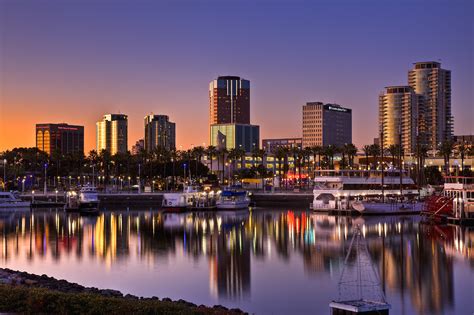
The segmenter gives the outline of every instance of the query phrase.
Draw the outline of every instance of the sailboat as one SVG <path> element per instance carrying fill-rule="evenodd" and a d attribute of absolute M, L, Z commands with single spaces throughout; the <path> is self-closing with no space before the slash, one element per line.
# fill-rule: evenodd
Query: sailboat
<path fill-rule="evenodd" d="M 365 239 L 358 225 L 354 230 L 349 249 L 344 261 L 344 264 L 338 285 L 339 294 L 338 299 L 330 303 L 331 314 L 335 315 L 342 314 L 346 315 L 353 314 L 379 314 L 388 315 L 391 307 L 386 301 L 385 296 L 382 290 L 380 280 L 377 272 L 375 269 L 366 245 Z"/>

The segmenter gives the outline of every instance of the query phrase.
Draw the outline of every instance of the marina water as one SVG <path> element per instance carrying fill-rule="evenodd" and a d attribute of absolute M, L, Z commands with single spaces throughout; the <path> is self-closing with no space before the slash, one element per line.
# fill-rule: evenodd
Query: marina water
<path fill-rule="evenodd" d="M 182 299 L 198 304 L 212 305 L 219 304 L 261 314 L 329 314 L 329 303 L 338 297 L 338 280 L 354 227 L 359 226 L 367 242 L 367 246 L 388 302 L 392 305 L 391 314 L 471 314 L 474 310 L 472 299 L 474 288 L 474 232 L 473 228 L 450 226 L 434 226 L 422 223 L 418 216 L 353 217 L 337 217 L 295 209 L 258 208 L 233 212 L 165 213 L 152 209 L 117 209 L 106 210 L 96 217 L 85 217 L 55 209 L 2 213 L 0 220 L 1 242 L 0 267 L 47 275 L 88 286 L 114 289 L 140 296 Z"/>

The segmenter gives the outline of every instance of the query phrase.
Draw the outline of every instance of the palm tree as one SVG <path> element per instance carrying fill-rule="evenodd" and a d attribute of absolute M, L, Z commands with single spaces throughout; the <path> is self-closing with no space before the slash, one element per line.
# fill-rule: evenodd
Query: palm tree
<path fill-rule="evenodd" d="M 207 155 L 210 160 L 211 169 L 211 173 L 212 173 L 213 167 L 213 156 L 214 158 L 217 154 L 217 148 L 214 146 L 211 145 L 207 147 L 206 152 Z"/>
<path fill-rule="evenodd" d="M 354 157 L 356 156 L 357 152 L 357 148 L 354 144 L 350 143 L 349 144 L 345 144 L 345 150 L 348 156 L 349 164 L 350 168 L 352 168 L 354 164 Z"/>
<path fill-rule="evenodd" d="M 196 177 L 197 178 L 198 176 L 198 165 L 201 161 L 202 157 L 205 153 L 205 151 L 204 147 L 200 146 L 197 146 L 192 149 L 192 154 L 195 159 L 195 163 L 196 171 L 195 169 Z"/>
<path fill-rule="evenodd" d="M 465 145 L 464 138 L 462 142 L 457 148 L 457 152 L 461 159 L 461 174 L 463 174 L 464 170 L 464 162 L 466 154 L 467 152 L 468 154 L 468 147 Z"/>
<path fill-rule="evenodd" d="M 172 188 L 173 192 L 175 190 L 176 182 L 175 169 L 176 163 L 179 158 L 179 153 L 176 149 L 172 149 L 170 152 L 170 156 L 172 164 Z"/>
<path fill-rule="evenodd" d="M 220 160 L 222 157 L 222 182 L 224 182 L 225 164 L 226 155 L 228 154 L 228 150 L 224 147 L 220 149 L 219 148 L 217 152 L 218 170 L 219 173 L 219 166 Z"/>
<path fill-rule="evenodd" d="M 380 145 L 376 144 L 372 144 L 371 146 L 370 144 L 370 153 L 373 157 L 374 161 L 374 167 L 375 171 L 377 169 L 378 159 L 378 158 L 381 154 L 381 150 Z M 383 161 L 382 162 L 383 164 Z"/>
<path fill-rule="evenodd" d="M 334 156 L 336 152 L 336 147 L 332 145 L 329 145 L 324 147 L 324 155 L 326 156 L 328 163 L 328 169 L 334 169 Z"/>
<path fill-rule="evenodd" d="M 346 147 L 347 144 L 342 145 L 344 146 L 338 147 L 336 148 L 337 150 L 341 155 L 341 169 L 343 169 L 344 170 L 346 166 L 345 159 L 347 154 Z"/>
<path fill-rule="evenodd" d="M 391 144 L 388 148 L 387 150 L 391 156 L 392 158 L 392 164 L 394 168 L 395 166 L 395 160 L 399 153 L 399 151 L 400 145 L 396 144 Z"/>
<path fill-rule="evenodd" d="M 227 155 L 228 158 L 231 162 L 232 167 L 231 176 L 232 180 L 234 177 L 234 172 L 236 167 L 236 162 L 240 157 L 239 153 L 237 148 L 231 148 L 233 149 L 229 150 L 228 157 Z"/>
<path fill-rule="evenodd" d="M 317 145 L 313 146 L 311 148 L 313 156 L 313 160 L 316 167 L 316 156 L 318 156 L 318 168 L 321 169 L 321 161 L 322 147 Z M 315 169 L 314 170 L 315 172 Z"/>
<path fill-rule="evenodd" d="M 282 178 L 282 167 L 281 169 L 282 163 L 282 159 L 283 161 L 286 156 L 286 153 L 285 148 L 279 146 L 279 147 L 276 148 L 273 153 L 278 162 L 278 166 L 279 182 L 281 188 Z"/>
<path fill-rule="evenodd" d="M 257 170 L 262 170 L 262 169 L 266 170 L 265 159 L 267 152 L 263 149 L 259 149 L 258 147 L 254 147 L 253 151 L 252 149 L 252 154 L 255 162 L 256 161 L 260 160 L 260 167 L 257 166 Z M 267 173 L 265 172 L 260 171 L 258 172 L 261 176 L 262 182 L 262 187 L 263 189 L 264 181 L 264 175 Z"/>
<path fill-rule="evenodd" d="M 438 154 L 442 156 L 444 160 L 445 168 L 445 173 L 447 177 L 449 174 L 449 166 L 450 156 L 451 156 L 453 152 L 454 144 L 452 141 L 448 140 L 442 142 L 438 149 Z"/>
<path fill-rule="evenodd" d="M 363 148 L 362 148 L 366 158 L 366 166 L 367 170 L 370 170 L 369 157 L 371 153 L 371 145 L 364 145 Z"/>

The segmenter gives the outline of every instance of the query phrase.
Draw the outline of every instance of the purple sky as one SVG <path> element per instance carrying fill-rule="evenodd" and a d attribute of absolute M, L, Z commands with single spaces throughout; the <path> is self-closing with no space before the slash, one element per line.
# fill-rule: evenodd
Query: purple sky
<path fill-rule="evenodd" d="M 143 118 L 147 113 L 168 114 L 177 124 L 177 143 L 184 148 L 208 142 L 208 83 L 219 75 L 239 75 L 251 81 L 251 121 L 261 126 L 261 138 L 301 136 L 301 106 L 308 101 L 334 102 L 353 109 L 353 142 L 359 146 L 371 142 L 377 132 L 378 95 L 386 85 L 407 84 L 407 72 L 415 61 L 441 60 L 443 68 L 452 70 L 452 103 L 456 134 L 473 134 L 473 49 L 474 1 L 330 1 L 324 2 L 302 1 L 45 1 L 0 0 L 0 150 L 21 146 L 34 146 L 34 124 L 38 122 L 64 122 L 86 125 L 86 151 L 95 147 L 95 122 L 106 112 L 121 112 L 129 115 L 129 148 L 139 138 L 143 137 Z"/>

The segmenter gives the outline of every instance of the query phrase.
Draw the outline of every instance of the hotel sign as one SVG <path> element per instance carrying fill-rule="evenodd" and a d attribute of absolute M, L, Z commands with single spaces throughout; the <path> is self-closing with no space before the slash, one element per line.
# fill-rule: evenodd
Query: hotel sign
<path fill-rule="evenodd" d="M 345 112 L 349 112 L 349 110 L 341 107 L 327 106 L 327 109 L 332 111 Z"/>

